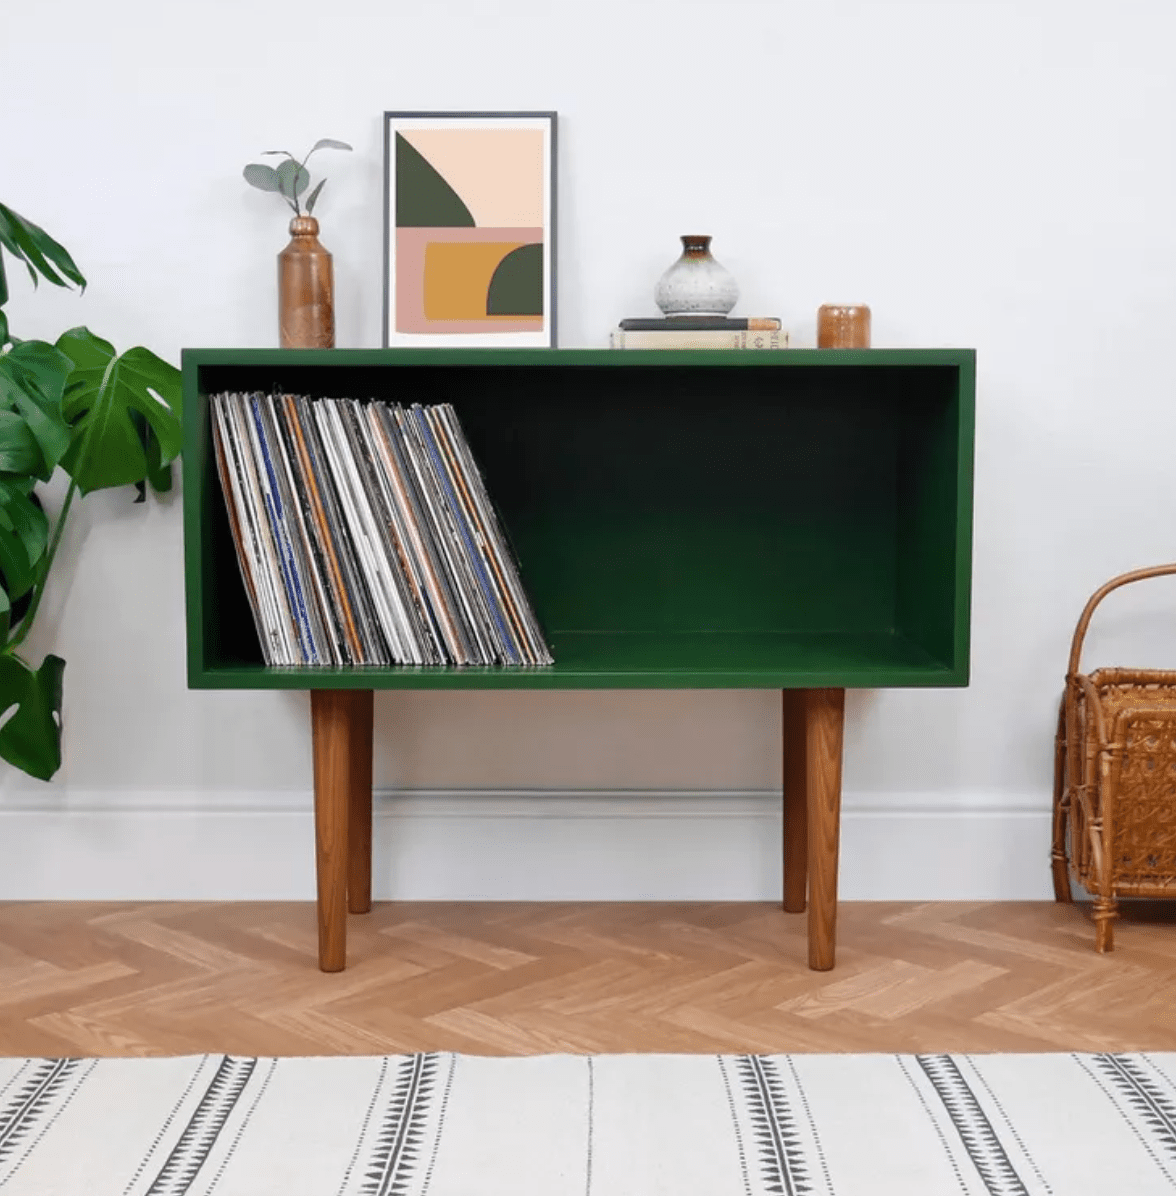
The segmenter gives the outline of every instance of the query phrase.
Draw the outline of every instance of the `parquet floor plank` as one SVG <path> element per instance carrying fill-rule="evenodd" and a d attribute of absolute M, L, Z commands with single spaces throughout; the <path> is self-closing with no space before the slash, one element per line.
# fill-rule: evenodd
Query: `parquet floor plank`
<path fill-rule="evenodd" d="M 146 1055 L 228 1051 L 243 1054 L 320 1054 L 455 1050 L 469 1053 L 791 1051 L 991 1051 L 1176 1049 L 1176 903 L 1142 903 L 1125 908 L 1111 955 L 1096 955 L 1088 908 L 1047 903 L 844 903 L 840 909 L 838 967 L 823 974 L 807 969 L 805 920 L 768 903 L 387 903 L 349 921 L 349 966 L 342 974 L 319 973 L 314 907 L 308 903 L 0 903 L 0 1055 Z"/>

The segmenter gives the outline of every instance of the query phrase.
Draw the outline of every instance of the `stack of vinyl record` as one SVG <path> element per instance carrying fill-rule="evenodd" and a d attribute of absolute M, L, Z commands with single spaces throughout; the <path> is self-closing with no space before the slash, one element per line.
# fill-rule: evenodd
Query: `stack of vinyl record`
<path fill-rule="evenodd" d="M 267 666 L 505 665 L 551 665 L 552 658 L 522 585 L 516 564 L 454 410 L 449 404 L 426 407 L 306 396 L 230 393 L 211 397 L 216 461 L 241 569 Z"/>

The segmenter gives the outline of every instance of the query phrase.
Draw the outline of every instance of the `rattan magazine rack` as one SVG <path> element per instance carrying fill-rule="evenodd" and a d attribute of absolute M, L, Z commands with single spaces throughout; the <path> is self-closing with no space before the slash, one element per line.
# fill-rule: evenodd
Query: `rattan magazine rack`
<path fill-rule="evenodd" d="M 1074 632 L 1056 737 L 1052 864 L 1055 899 L 1071 902 L 1071 877 L 1093 896 L 1097 951 L 1113 949 L 1113 924 L 1121 897 L 1168 898 L 1176 896 L 1176 671 L 1106 668 L 1086 674 L 1078 671 L 1084 640 L 1094 611 L 1108 594 L 1129 583 L 1176 573 L 1176 562 L 1123 574 L 1105 583 L 1088 600 Z"/>

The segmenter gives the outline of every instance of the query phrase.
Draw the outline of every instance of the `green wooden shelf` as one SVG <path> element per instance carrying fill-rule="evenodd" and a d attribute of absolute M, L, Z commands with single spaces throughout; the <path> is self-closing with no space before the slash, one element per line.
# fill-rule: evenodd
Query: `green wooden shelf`
<path fill-rule="evenodd" d="M 975 361 L 972 350 L 775 351 L 359 350 L 192 349 L 183 351 L 185 399 L 184 496 L 189 685 L 198 688 L 360 688 L 503 689 L 961 686 L 968 681 Z M 522 576 L 557 659 L 550 668 L 281 669 L 264 667 L 236 560 L 212 456 L 207 397 L 219 391 L 277 389 L 316 395 L 453 403 L 519 557 Z"/>

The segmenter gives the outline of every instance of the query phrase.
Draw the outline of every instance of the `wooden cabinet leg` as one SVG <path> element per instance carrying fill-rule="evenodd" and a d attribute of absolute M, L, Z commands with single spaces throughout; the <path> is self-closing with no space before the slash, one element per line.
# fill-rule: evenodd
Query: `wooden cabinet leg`
<path fill-rule="evenodd" d="M 355 914 L 370 912 L 371 906 L 373 792 L 372 783 L 373 755 L 373 690 L 356 690 L 347 692 L 352 704 L 349 752 L 350 756 L 348 842 L 348 909 Z"/>
<path fill-rule="evenodd" d="M 800 913 L 805 911 L 808 877 L 807 850 L 807 808 L 806 719 L 805 690 L 782 690 L 783 792 L 783 909 L 789 912 Z"/>
<path fill-rule="evenodd" d="M 807 826 L 809 882 L 808 941 L 809 966 L 814 970 L 831 970 L 835 964 L 835 951 L 841 786 L 845 691 L 839 687 L 805 690 L 805 753 L 807 784 Z"/>
<path fill-rule="evenodd" d="M 326 972 L 340 971 L 345 967 L 346 951 L 348 820 L 351 786 L 351 733 L 354 705 L 347 691 L 311 690 L 318 913 L 319 967 Z"/>

